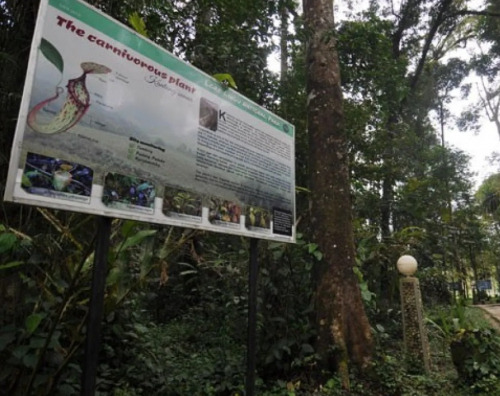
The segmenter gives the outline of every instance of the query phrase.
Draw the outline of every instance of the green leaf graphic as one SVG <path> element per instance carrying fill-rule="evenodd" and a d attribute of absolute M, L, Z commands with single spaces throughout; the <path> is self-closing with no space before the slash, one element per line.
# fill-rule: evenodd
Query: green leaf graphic
<path fill-rule="evenodd" d="M 52 63 L 61 73 L 63 73 L 64 67 L 64 61 L 62 57 L 57 48 L 53 46 L 50 42 L 42 38 L 41 44 L 40 45 L 40 49 L 42 53 L 48 61 Z"/>
<path fill-rule="evenodd" d="M 237 85 L 236 85 L 235 81 L 231 75 L 227 73 L 220 73 L 218 74 L 214 74 L 213 77 L 218 80 L 218 81 L 231 87 L 234 89 L 237 89 Z"/>

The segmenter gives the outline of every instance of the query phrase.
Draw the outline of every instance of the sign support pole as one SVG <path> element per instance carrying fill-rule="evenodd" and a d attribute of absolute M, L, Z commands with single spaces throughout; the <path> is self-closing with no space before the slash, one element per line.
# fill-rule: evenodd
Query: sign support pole
<path fill-rule="evenodd" d="M 245 390 L 245 396 L 254 396 L 255 392 L 255 379 L 256 357 L 256 332 L 257 310 L 257 293 L 258 263 L 258 239 L 252 237 L 250 241 L 249 278 L 248 314 L 248 322 L 247 359 L 247 368 Z"/>
<path fill-rule="evenodd" d="M 97 236 L 93 267 L 91 287 L 91 295 L 89 303 L 89 310 L 87 322 L 87 328 L 83 366 L 81 396 L 95 396 L 95 386 L 97 373 L 98 357 L 100 349 L 100 342 L 102 319 L 104 307 L 104 298 L 108 255 L 110 240 L 112 218 L 108 217 L 100 216 L 96 218 L 97 228 Z"/>

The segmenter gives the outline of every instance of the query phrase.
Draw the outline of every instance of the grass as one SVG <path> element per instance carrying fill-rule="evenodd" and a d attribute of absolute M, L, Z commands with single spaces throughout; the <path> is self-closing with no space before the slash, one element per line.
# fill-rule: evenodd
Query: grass
<path fill-rule="evenodd" d="M 465 313 L 466 319 L 472 323 L 478 328 L 480 329 L 493 327 L 498 330 L 498 323 L 494 322 L 494 319 L 491 319 L 488 313 L 487 313 L 480 308 L 474 307 L 467 307 Z"/>

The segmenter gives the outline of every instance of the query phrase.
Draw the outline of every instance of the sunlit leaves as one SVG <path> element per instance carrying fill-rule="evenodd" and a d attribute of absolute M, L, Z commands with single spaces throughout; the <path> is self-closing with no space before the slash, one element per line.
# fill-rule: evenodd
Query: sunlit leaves
<path fill-rule="evenodd" d="M 225 85 L 230 87 L 234 89 L 237 89 L 237 86 L 235 81 L 232 76 L 228 73 L 217 73 L 219 74 L 214 74 L 213 77 L 218 81 Z"/>
<path fill-rule="evenodd" d="M 33 333 L 38 327 L 40 323 L 45 315 L 39 314 L 31 314 L 31 315 L 27 317 L 25 321 L 26 329 L 29 333 Z"/>
<path fill-rule="evenodd" d="M 144 21 L 141 17 L 138 12 L 133 12 L 135 13 L 130 14 L 128 21 L 135 31 L 145 37 L 148 37 L 148 33 L 146 27 L 146 25 Z"/>

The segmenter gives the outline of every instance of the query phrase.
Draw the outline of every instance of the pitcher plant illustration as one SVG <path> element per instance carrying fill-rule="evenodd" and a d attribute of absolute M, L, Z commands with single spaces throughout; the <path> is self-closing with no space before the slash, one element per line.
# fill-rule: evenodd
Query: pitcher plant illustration
<path fill-rule="evenodd" d="M 77 124 L 87 111 L 90 106 L 90 96 L 86 84 L 86 76 L 89 74 L 106 74 L 112 72 L 108 67 L 92 62 L 84 62 L 80 65 L 84 73 L 80 77 L 69 80 L 66 87 L 67 91 L 67 95 L 64 105 L 57 115 L 52 118 L 48 123 L 42 123 L 38 121 L 37 117 L 39 113 L 45 106 L 58 99 L 65 90 L 57 85 L 55 95 L 35 105 L 29 112 L 27 121 L 29 125 L 34 131 L 45 134 L 52 134 L 61 133 L 67 131 Z M 58 50 L 47 40 L 42 39 L 40 49 L 42 53 L 62 74 L 64 69 L 64 61 Z"/>

